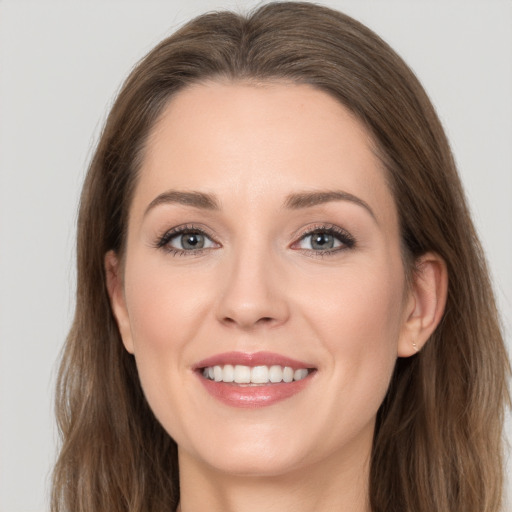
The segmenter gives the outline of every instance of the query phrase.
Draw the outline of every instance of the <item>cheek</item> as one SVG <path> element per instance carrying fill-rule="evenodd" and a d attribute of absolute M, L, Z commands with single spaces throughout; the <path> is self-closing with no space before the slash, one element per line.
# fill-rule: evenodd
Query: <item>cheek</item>
<path fill-rule="evenodd" d="M 332 343 L 331 349 L 335 352 L 349 348 L 364 352 L 365 347 L 375 350 L 384 350 L 396 344 L 402 321 L 402 310 L 404 279 L 401 267 L 394 268 L 388 262 L 380 265 L 358 265 L 357 268 L 348 266 L 331 274 L 323 287 L 311 287 L 310 283 L 302 288 L 309 288 L 309 293 L 302 298 L 301 309 L 305 311 L 311 323 L 316 325 L 325 334 L 321 337 Z"/>
<path fill-rule="evenodd" d="M 187 276 L 166 265 L 165 258 L 138 258 L 136 254 L 127 264 L 125 274 L 125 289 L 135 356 L 142 386 L 150 403 L 158 403 L 163 390 L 167 390 L 174 379 L 183 378 L 183 365 L 184 353 L 187 349 L 187 342 L 195 337 L 200 326 L 204 308 L 200 305 L 207 299 L 206 292 L 209 287 L 199 285 L 205 281 L 194 274 Z"/>
<path fill-rule="evenodd" d="M 170 349 L 179 350 L 186 340 L 193 337 L 195 330 L 199 328 L 202 309 L 201 305 L 207 298 L 208 285 L 203 276 L 191 272 L 186 274 L 166 264 L 165 257 L 161 258 L 147 258 L 142 261 L 138 261 L 134 258 L 131 266 L 127 266 L 126 273 L 126 287 L 127 305 L 135 346 L 135 351 L 143 355 L 147 353 L 159 354 Z"/>
<path fill-rule="evenodd" d="M 147 400 L 156 417 L 173 438 L 181 439 L 186 437 L 182 429 L 182 423 L 175 418 L 185 417 L 190 398 L 186 393 L 195 377 L 184 363 L 185 360 L 189 361 L 188 352 L 191 340 L 198 336 L 198 332 L 203 324 L 204 312 L 210 299 L 210 286 L 204 274 L 193 272 L 185 273 L 167 264 L 165 256 L 161 258 L 138 256 L 133 250 L 131 261 L 127 261 L 125 273 L 125 289 L 135 356 L 140 382 Z"/>
<path fill-rule="evenodd" d="M 351 417 L 354 422 L 369 421 L 374 417 L 387 391 L 396 360 L 398 344 L 402 323 L 403 273 L 400 266 L 393 272 L 393 266 L 387 264 L 378 267 L 374 265 L 363 270 L 346 269 L 330 282 L 331 288 L 329 293 L 319 294 L 303 304 L 303 310 L 308 312 L 306 316 L 316 335 L 322 342 L 331 359 L 329 367 L 332 388 L 337 390 L 337 394 L 328 405 L 336 416 L 336 420 L 343 421 Z M 343 407 L 339 408 L 338 399 L 343 396 Z"/>
<path fill-rule="evenodd" d="M 381 269 L 373 269 L 359 276 L 355 279 L 348 279 L 340 298 L 343 304 L 339 312 L 339 321 L 338 325 L 341 335 L 337 344 L 340 356 L 344 353 L 349 354 L 354 360 L 353 371 L 363 370 L 368 364 L 376 369 L 387 369 L 396 360 L 397 354 L 398 339 L 400 334 L 402 319 L 402 283 L 399 274 L 389 273 L 389 266 Z M 376 371 L 375 375 L 368 375 L 368 379 L 378 378 L 381 373 Z"/>

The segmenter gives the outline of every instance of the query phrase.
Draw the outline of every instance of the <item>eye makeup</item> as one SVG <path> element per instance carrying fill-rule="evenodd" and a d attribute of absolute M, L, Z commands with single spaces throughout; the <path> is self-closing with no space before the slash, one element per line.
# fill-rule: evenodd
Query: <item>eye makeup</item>
<path fill-rule="evenodd" d="M 173 228 L 167 231 L 162 235 L 158 237 L 154 245 L 155 248 L 164 250 L 174 256 L 186 256 L 203 254 L 203 252 L 222 247 L 219 243 L 215 241 L 213 237 L 205 227 L 192 224 L 184 224 Z"/>
<path fill-rule="evenodd" d="M 332 223 L 318 223 L 303 229 L 295 237 L 295 241 L 289 245 L 290 249 L 299 251 L 309 256 L 327 256 L 334 255 L 340 252 L 354 248 L 356 244 L 355 238 L 346 230 Z M 210 250 L 221 248 L 222 246 L 204 225 L 183 224 L 166 231 L 163 235 L 158 236 L 153 245 L 156 249 L 161 249 L 174 256 L 198 256 Z"/>
<path fill-rule="evenodd" d="M 332 255 L 355 247 L 356 241 L 354 237 L 346 230 L 332 223 L 325 224 L 316 224 L 312 226 L 308 226 L 304 231 L 298 233 L 299 239 L 290 246 L 292 249 L 299 250 L 309 255 L 322 257 Z M 300 246 L 310 238 L 310 248 Z"/>

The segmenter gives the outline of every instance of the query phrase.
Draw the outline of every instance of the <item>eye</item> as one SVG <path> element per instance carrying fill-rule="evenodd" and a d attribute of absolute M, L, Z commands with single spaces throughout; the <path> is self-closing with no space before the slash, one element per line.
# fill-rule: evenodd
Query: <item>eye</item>
<path fill-rule="evenodd" d="M 206 249 L 217 248 L 218 244 L 202 230 L 192 227 L 178 227 L 167 232 L 157 241 L 156 246 L 159 248 L 163 248 L 174 254 L 196 253 Z"/>
<path fill-rule="evenodd" d="M 169 240 L 168 245 L 175 248 L 182 250 L 194 250 L 212 247 L 213 245 L 212 241 L 208 239 L 208 237 L 201 233 L 197 232 L 187 232 L 182 234 L 174 236 Z"/>
<path fill-rule="evenodd" d="M 308 251 L 331 253 L 341 250 L 351 248 L 355 245 L 355 240 L 348 232 L 343 229 L 336 226 L 326 226 L 324 227 L 317 227 L 302 235 L 298 241 L 293 244 L 292 248 Z"/>
<path fill-rule="evenodd" d="M 299 245 L 302 249 L 325 250 L 330 249 L 341 246 L 341 242 L 335 238 L 332 234 L 324 232 L 314 232 L 302 238 Z"/>

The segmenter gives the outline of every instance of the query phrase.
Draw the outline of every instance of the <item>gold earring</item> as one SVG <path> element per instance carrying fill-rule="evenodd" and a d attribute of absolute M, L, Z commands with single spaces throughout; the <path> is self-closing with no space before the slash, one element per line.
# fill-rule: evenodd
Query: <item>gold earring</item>
<path fill-rule="evenodd" d="M 415 351 L 418 352 L 419 350 L 417 345 L 416 342 L 412 342 L 412 345 Z"/>

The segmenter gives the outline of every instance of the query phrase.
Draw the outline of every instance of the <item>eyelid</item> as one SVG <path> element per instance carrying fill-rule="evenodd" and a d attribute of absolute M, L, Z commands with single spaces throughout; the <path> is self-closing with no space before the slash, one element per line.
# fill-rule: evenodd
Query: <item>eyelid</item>
<path fill-rule="evenodd" d="M 193 250 L 183 250 L 166 245 L 174 238 L 182 234 L 189 232 L 199 233 L 199 234 L 203 235 L 209 239 L 218 247 L 215 248 L 221 247 L 221 245 L 216 239 L 209 229 L 202 225 L 186 223 L 186 224 L 179 225 L 167 230 L 161 235 L 157 235 L 154 245 L 155 248 L 163 249 L 176 255 L 186 253 L 189 255 L 197 254 L 211 249 L 213 248 L 204 248 Z"/>
<path fill-rule="evenodd" d="M 337 225 L 330 223 L 318 223 L 299 230 L 293 237 L 294 241 L 289 247 L 293 249 L 319 256 L 331 254 L 353 248 L 356 243 L 355 238 L 345 229 Z M 173 247 L 168 245 L 171 239 L 188 232 L 194 232 L 205 236 L 209 239 L 216 245 L 215 249 L 223 246 L 216 239 L 216 238 L 206 226 L 199 224 L 188 223 L 179 225 L 167 230 L 162 234 L 157 236 L 153 247 L 165 250 L 176 255 L 196 255 L 208 250 L 214 249 L 212 247 L 189 250 L 185 250 Z M 341 242 L 342 246 L 322 251 L 311 249 L 302 249 L 295 247 L 301 240 L 317 232 L 322 232 L 330 234 L 337 238 L 337 240 Z"/>
<path fill-rule="evenodd" d="M 356 239 L 346 230 L 337 225 L 330 223 L 319 223 L 300 230 L 295 236 L 295 240 L 290 247 L 292 248 L 306 237 L 318 232 L 322 232 L 330 234 L 336 237 L 343 245 L 340 247 L 328 250 L 322 251 L 311 249 L 301 249 L 297 248 L 296 250 L 300 250 L 318 255 L 332 254 L 340 251 L 352 248 L 356 245 Z"/>

